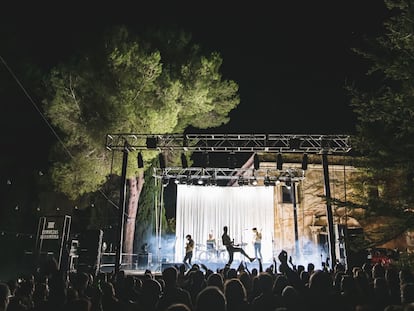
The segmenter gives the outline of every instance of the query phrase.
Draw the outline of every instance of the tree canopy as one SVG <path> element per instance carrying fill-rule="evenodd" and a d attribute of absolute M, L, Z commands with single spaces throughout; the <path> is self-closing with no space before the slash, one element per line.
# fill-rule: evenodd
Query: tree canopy
<path fill-rule="evenodd" d="M 355 49 L 354 51 L 369 61 L 370 66 L 366 76 L 373 81 L 370 88 L 365 88 L 352 86 L 348 87 L 352 97 L 351 104 L 357 116 L 357 134 L 354 138 L 353 145 L 358 152 L 365 157 L 365 175 L 361 176 L 359 182 L 362 187 L 361 196 L 367 209 L 366 216 L 382 216 L 397 217 L 402 225 L 397 230 L 395 225 L 390 228 L 388 237 L 397 235 L 408 228 L 413 227 L 413 218 L 410 213 L 414 203 L 413 187 L 414 167 L 414 70 L 414 2 L 410 0 L 386 0 L 385 3 L 389 11 L 388 19 L 384 22 L 384 33 L 376 38 L 367 41 L 368 45 L 365 49 Z"/>
<path fill-rule="evenodd" d="M 54 67 L 44 81 L 47 93 L 43 102 L 45 113 L 61 135 L 64 148 L 58 147 L 54 149 L 52 175 L 57 189 L 73 199 L 85 193 L 96 191 L 106 180 L 109 173 L 119 174 L 121 165 L 120 154 L 112 154 L 105 149 L 105 134 L 110 133 L 138 133 L 145 134 L 182 133 L 189 125 L 198 128 L 209 128 L 218 126 L 228 122 L 228 113 L 239 104 L 238 85 L 233 81 L 223 79 L 220 70 L 222 59 L 218 53 L 203 54 L 199 46 L 191 42 L 191 36 L 182 32 L 172 33 L 150 33 L 139 37 L 130 33 L 125 27 L 116 27 L 106 34 L 99 43 L 73 57 L 71 61 Z M 131 156 L 128 165 L 128 174 L 132 176 L 137 172 L 136 157 Z M 157 154 L 147 151 L 143 156 L 147 163 Z"/>
<path fill-rule="evenodd" d="M 356 49 L 357 53 L 369 60 L 371 65 L 367 74 L 377 81 L 378 88 L 368 91 L 351 87 L 352 102 L 351 103 L 358 118 L 357 127 L 358 134 L 355 143 L 359 151 L 370 158 L 372 167 L 412 167 L 414 159 L 414 126 L 412 121 L 414 114 L 414 73 L 412 69 L 414 65 L 414 14 L 413 1 L 409 0 L 384 1 L 390 11 L 390 17 L 384 24 L 385 32 L 382 36 L 370 41 L 369 47 L 364 50 Z"/>

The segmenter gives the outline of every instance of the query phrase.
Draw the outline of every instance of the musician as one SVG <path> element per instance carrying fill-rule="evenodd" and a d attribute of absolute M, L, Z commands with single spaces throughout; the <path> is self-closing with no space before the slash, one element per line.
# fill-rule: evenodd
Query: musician
<path fill-rule="evenodd" d="M 226 266 L 230 266 L 233 261 L 233 257 L 235 252 L 239 252 L 241 253 L 250 260 L 250 262 L 254 261 L 255 259 L 254 257 L 250 257 L 245 251 L 244 249 L 235 245 L 234 244 L 234 240 L 232 240 L 228 234 L 228 227 L 224 225 L 223 229 L 222 240 L 223 245 L 225 246 L 227 250 L 229 255 L 229 259 L 226 265 Z"/>
<path fill-rule="evenodd" d="M 255 255 L 256 258 L 260 258 L 262 260 L 261 248 L 262 234 L 260 230 L 259 232 L 255 226 L 252 230 L 254 235 L 253 240 Z"/>
<path fill-rule="evenodd" d="M 193 254 L 194 247 L 195 245 L 194 240 L 193 240 L 191 235 L 189 234 L 187 235 L 186 236 L 187 242 L 185 248 L 185 256 L 183 260 L 183 262 L 186 266 L 187 268 L 191 268 L 192 263 L 191 262 Z"/>
<path fill-rule="evenodd" d="M 209 233 L 208 236 L 208 238 L 206 242 L 207 250 L 210 251 L 214 250 L 216 247 L 216 241 L 212 233 Z"/>

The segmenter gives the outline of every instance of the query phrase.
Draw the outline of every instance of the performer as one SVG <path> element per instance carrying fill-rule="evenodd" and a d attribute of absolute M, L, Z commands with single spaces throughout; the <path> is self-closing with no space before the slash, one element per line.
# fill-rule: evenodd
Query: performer
<path fill-rule="evenodd" d="M 261 247 L 262 235 L 261 231 L 259 232 L 255 226 L 252 230 L 254 234 L 254 246 L 255 256 L 256 258 L 260 258 L 260 260 L 262 260 Z"/>
<path fill-rule="evenodd" d="M 186 266 L 187 268 L 191 268 L 192 263 L 191 262 L 193 254 L 194 246 L 194 241 L 189 233 L 186 237 L 187 241 L 185 248 L 185 256 L 183 260 L 183 262 Z"/>
<path fill-rule="evenodd" d="M 239 252 L 241 253 L 250 260 L 250 262 L 254 261 L 256 259 L 252 257 L 251 257 L 240 247 L 236 247 L 234 244 L 234 240 L 231 240 L 228 234 L 228 227 L 224 225 L 223 229 L 222 242 L 224 246 L 225 246 L 227 250 L 229 255 L 229 259 L 226 265 L 226 266 L 230 266 L 233 261 L 233 256 L 235 252 Z"/>
<path fill-rule="evenodd" d="M 214 238 L 212 233 L 209 233 L 208 236 L 208 238 L 206 242 L 207 250 L 210 251 L 215 249 L 216 247 L 216 242 L 215 238 Z"/>
<path fill-rule="evenodd" d="M 218 249 L 216 249 L 216 241 L 212 233 L 209 233 L 208 236 L 208 238 L 206 242 L 207 250 L 209 253 L 213 253 L 217 258 L 219 254 L 218 252 Z"/>

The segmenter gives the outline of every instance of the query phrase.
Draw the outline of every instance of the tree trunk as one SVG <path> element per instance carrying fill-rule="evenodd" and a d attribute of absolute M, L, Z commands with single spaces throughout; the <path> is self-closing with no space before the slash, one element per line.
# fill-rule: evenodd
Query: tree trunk
<path fill-rule="evenodd" d="M 123 252 L 127 254 L 125 258 L 125 263 L 132 264 L 132 256 L 134 248 L 134 238 L 136 217 L 138 210 L 138 203 L 139 199 L 144 183 L 144 176 L 142 171 L 137 177 L 128 179 L 129 186 L 129 190 L 128 207 L 126 213 L 126 218 L 124 240 L 124 248 Z"/>

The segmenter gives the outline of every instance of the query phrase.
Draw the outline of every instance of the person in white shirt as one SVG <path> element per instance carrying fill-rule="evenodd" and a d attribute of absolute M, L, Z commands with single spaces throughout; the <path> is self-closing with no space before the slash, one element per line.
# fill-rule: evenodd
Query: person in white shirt
<path fill-rule="evenodd" d="M 262 260 L 261 245 L 262 238 L 262 234 L 260 231 L 259 232 L 255 226 L 252 230 L 254 235 L 254 242 L 253 240 L 255 255 L 256 258 L 260 258 L 260 260 Z"/>

